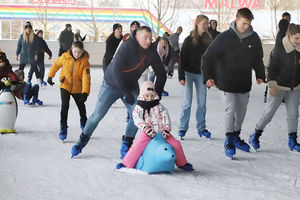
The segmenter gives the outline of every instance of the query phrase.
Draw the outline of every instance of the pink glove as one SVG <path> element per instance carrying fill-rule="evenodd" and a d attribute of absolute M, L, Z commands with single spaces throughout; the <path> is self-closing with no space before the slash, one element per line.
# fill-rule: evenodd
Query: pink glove
<path fill-rule="evenodd" d="M 150 127 L 146 127 L 145 129 L 144 127 L 144 132 L 148 137 L 152 138 L 156 135 L 155 134 L 154 130 Z"/>
<path fill-rule="evenodd" d="M 165 130 L 163 130 L 162 135 L 163 138 L 167 139 L 169 137 L 170 133 L 169 131 Z"/>

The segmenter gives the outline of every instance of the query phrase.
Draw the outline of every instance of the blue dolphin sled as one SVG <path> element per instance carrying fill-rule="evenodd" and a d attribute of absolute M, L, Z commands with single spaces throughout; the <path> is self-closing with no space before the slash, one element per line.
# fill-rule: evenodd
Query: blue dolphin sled
<path fill-rule="evenodd" d="M 148 173 L 165 173 L 163 172 L 172 173 L 174 170 L 174 166 L 176 158 L 176 154 L 174 148 L 169 144 L 166 141 L 162 136 L 161 133 L 157 133 L 153 139 L 148 143 L 143 153 L 139 159 L 136 165 L 136 169 L 138 169 L 144 171 Z"/>

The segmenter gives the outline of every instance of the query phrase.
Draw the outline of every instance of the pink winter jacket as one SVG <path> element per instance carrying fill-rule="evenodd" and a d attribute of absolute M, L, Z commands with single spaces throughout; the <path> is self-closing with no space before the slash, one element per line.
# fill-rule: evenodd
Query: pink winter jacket
<path fill-rule="evenodd" d="M 142 131 L 147 127 L 152 127 L 156 134 L 157 133 L 162 133 L 163 130 L 171 131 L 171 125 L 169 116 L 168 112 L 166 108 L 160 104 L 157 105 L 151 108 L 149 114 L 147 110 L 145 110 L 145 115 L 144 114 L 144 110 L 141 106 L 137 105 L 136 105 L 134 110 L 132 114 L 134 122 L 134 124 L 138 127 L 140 131 Z M 142 116 L 146 116 L 144 120 Z"/>

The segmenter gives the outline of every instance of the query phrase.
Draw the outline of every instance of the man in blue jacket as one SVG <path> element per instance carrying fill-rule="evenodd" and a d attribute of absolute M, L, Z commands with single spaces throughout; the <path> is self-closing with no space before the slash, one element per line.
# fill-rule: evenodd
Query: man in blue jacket
<path fill-rule="evenodd" d="M 157 52 L 155 47 L 152 43 L 152 32 L 150 28 L 146 26 L 142 26 L 138 30 L 133 32 L 133 36 L 121 45 L 115 56 L 107 68 L 104 75 L 104 80 L 99 92 L 97 104 L 93 114 L 89 117 L 77 143 L 72 147 L 72 157 L 78 155 L 86 145 L 98 124 L 105 115 L 111 106 L 117 99 L 121 98 L 127 109 L 127 112 L 130 113 L 130 118 L 127 124 L 125 135 L 123 135 L 121 150 L 120 149 L 121 158 L 123 158 L 132 144 L 134 138 L 138 128 L 135 126 L 131 115 L 137 102 L 136 98 L 139 92 L 138 80 L 143 72 L 151 65 L 157 77 L 155 85 L 156 91 L 160 96 L 166 80 L 166 76 L 163 65 Z"/>
<path fill-rule="evenodd" d="M 225 129 L 226 137 L 224 146 L 225 148 L 225 155 L 231 159 L 236 152 L 236 148 L 248 152 L 250 151 L 250 146 L 241 139 L 240 136 L 242 125 L 246 112 L 249 99 L 249 93 L 251 89 L 252 69 L 255 71 L 257 83 L 259 84 L 263 83 L 265 76 L 264 65 L 262 60 L 263 54 L 262 45 L 259 36 L 252 30 L 251 22 L 254 18 L 252 12 L 247 8 L 240 8 L 237 12 L 235 21 L 230 24 L 230 28 L 217 37 L 202 57 L 202 67 L 204 79 L 204 83 L 209 87 L 215 86 L 222 90 L 222 97 L 225 107 Z"/>

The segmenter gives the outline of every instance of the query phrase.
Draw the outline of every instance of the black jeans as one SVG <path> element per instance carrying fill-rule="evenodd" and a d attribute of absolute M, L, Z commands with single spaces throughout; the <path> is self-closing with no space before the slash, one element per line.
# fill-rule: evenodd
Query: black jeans
<path fill-rule="evenodd" d="M 67 125 L 67 121 L 68 115 L 69 106 L 70 96 L 72 96 L 79 110 L 80 118 L 80 122 L 81 124 L 85 124 L 87 120 L 86 114 L 86 110 L 85 103 L 81 101 L 80 100 L 82 96 L 82 94 L 80 93 L 72 94 L 68 91 L 62 88 L 60 88 L 61 94 L 61 100 L 62 104 L 61 105 L 61 122 L 60 120 L 61 125 Z"/>

